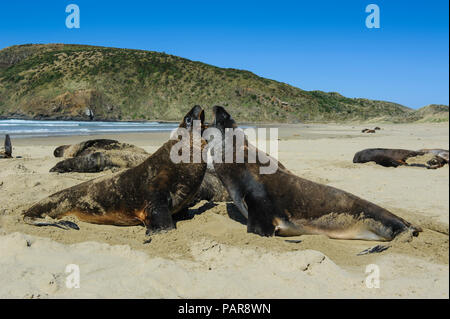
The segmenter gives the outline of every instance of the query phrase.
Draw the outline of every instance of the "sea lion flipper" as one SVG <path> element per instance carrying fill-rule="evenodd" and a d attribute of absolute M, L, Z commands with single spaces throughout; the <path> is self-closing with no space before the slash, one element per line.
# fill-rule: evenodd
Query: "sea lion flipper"
<path fill-rule="evenodd" d="M 175 225 L 171 216 L 170 212 L 167 207 L 162 206 L 154 208 L 151 212 L 146 213 L 150 215 L 149 219 L 151 220 L 151 223 L 147 225 L 146 236 L 149 236 L 153 234 L 162 232 L 170 230 L 175 228 Z"/>
<path fill-rule="evenodd" d="M 404 165 L 408 165 L 406 163 L 399 160 L 394 159 L 387 156 L 381 156 L 375 160 L 376 163 L 385 167 L 396 167 Z"/>
<path fill-rule="evenodd" d="M 55 222 L 41 221 L 43 220 L 42 218 L 40 222 L 38 218 L 36 219 L 24 218 L 25 223 L 35 226 L 40 227 L 45 227 L 50 226 L 55 227 L 66 230 L 72 229 L 77 230 L 81 229 L 79 227 L 76 223 L 68 221 L 63 220 Z"/>
<path fill-rule="evenodd" d="M 275 226 L 271 217 L 275 210 L 271 202 L 267 200 L 267 196 L 258 196 L 258 194 L 247 194 L 244 202 L 248 208 L 247 233 L 254 233 L 263 236 L 273 236 L 276 230 Z"/>
<path fill-rule="evenodd" d="M 176 228 L 172 218 L 171 213 L 169 209 L 169 194 L 165 194 L 164 192 L 156 192 L 158 193 L 153 193 L 150 199 L 150 204 L 145 208 L 146 220 L 145 224 L 147 228 L 146 233 L 147 236 L 164 231 L 170 230 Z"/>
<path fill-rule="evenodd" d="M 357 256 L 358 256 L 375 253 L 379 253 L 384 251 L 390 248 L 392 246 L 388 245 L 376 245 L 376 246 L 368 248 L 364 250 L 357 254 Z"/>
<path fill-rule="evenodd" d="M 69 221 L 62 220 L 62 221 L 57 222 L 56 224 L 67 227 L 71 229 L 78 230 L 80 229 L 78 225 L 76 223 Z"/>

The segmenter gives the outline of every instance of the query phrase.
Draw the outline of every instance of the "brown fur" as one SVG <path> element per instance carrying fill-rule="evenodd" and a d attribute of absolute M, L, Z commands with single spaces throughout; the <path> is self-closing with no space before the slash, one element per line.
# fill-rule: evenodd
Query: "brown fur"
<path fill-rule="evenodd" d="M 173 163 L 170 158 L 170 150 L 179 140 L 170 140 L 160 147 L 157 151 L 141 164 L 135 167 L 110 176 L 92 180 L 75 186 L 56 193 L 34 205 L 23 214 L 27 221 L 46 216 L 58 219 L 68 215 L 73 215 L 83 221 L 93 223 L 125 226 L 142 224 L 151 229 L 169 229 L 174 227 L 171 215 L 176 213 L 188 205 L 193 199 L 199 188 L 206 170 L 206 163 Z M 203 121 L 203 112 L 200 107 L 194 107 L 186 116 L 194 117 Z M 179 127 L 187 127 L 184 119 Z M 193 147 L 192 141 L 184 141 L 190 144 L 191 151 Z M 204 140 L 200 147 L 206 146 Z"/>
<path fill-rule="evenodd" d="M 260 167 L 266 165 L 259 163 L 248 163 L 248 148 L 256 148 L 247 142 L 243 145 L 245 152 L 245 163 L 214 163 L 214 169 L 229 193 L 234 202 L 243 215 L 247 215 L 247 231 L 266 236 L 278 235 L 287 236 L 306 234 L 324 234 L 332 238 L 349 239 L 382 240 L 391 240 L 399 234 L 410 230 L 415 236 L 421 230 L 411 226 L 407 221 L 374 204 L 342 190 L 303 179 L 293 174 L 279 163 L 278 168 L 274 174 L 260 174 Z M 234 121 L 222 107 L 214 107 L 215 118 L 214 126 L 223 132 L 225 128 L 237 127 Z M 236 154 L 236 146 L 232 149 Z"/>
<path fill-rule="evenodd" d="M 372 161 L 380 165 L 387 167 L 394 167 L 408 165 L 405 161 L 409 158 L 425 154 L 425 152 L 400 149 L 371 148 L 360 151 L 355 154 L 353 159 L 353 163 L 364 163 Z"/>

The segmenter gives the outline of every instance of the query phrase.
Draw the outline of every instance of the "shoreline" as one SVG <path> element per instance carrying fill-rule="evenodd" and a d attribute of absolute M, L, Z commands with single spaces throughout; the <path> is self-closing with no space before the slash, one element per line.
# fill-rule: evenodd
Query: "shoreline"
<path fill-rule="evenodd" d="M 368 124 L 394 124 L 398 125 L 405 124 L 419 124 L 423 123 L 428 124 L 434 124 L 449 123 L 449 120 L 423 122 L 415 121 L 406 121 L 395 122 L 383 120 L 380 121 L 377 117 L 363 120 L 362 119 L 358 119 L 342 121 L 307 121 L 299 122 L 301 121 L 289 122 L 258 122 L 260 121 L 250 122 L 245 121 L 237 123 L 240 125 L 308 125 L 347 125 L 354 124 L 359 125 Z M 100 122 L 123 123 L 150 123 L 154 122 L 164 124 L 178 124 L 180 121 L 172 120 L 162 120 L 158 119 L 146 120 L 139 119 L 133 120 L 101 119 L 95 119 L 91 120 L 84 118 L 50 118 L 16 117 L 0 116 L 0 120 L 15 120 L 38 121 L 44 121 L 49 122 L 53 121 L 76 122 L 83 122 L 90 123 Z"/>
<path fill-rule="evenodd" d="M 119 120 L 97 119 L 92 120 L 84 119 L 79 119 L 75 118 L 65 119 L 67 118 L 62 119 L 54 118 L 55 119 L 43 118 L 6 118 L 0 117 L 0 121 L 5 120 L 3 121 L 12 120 L 34 121 L 53 122 L 51 121 L 70 122 L 80 122 L 93 123 L 100 122 L 123 123 L 152 123 L 173 124 L 180 123 L 176 121 L 158 120 Z"/>
<path fill-rule="evenodd" d="M 384 135 L 384 131 L 390 131 L 392 128 L 425 127 L 440 129 L 444 127 L 448 127 L 448 123 L 407 123 L 391 124 L 373 122 L 369 125 L 363 123 L 331 124 L 310 124 L 305 123 L 293 124 L 280 123 L 274 124 L 259 124 L 258 128 L 278 128 L 278 139 L 283 140 L 299 140 L 312 140 L 328 138 L 369 138 Z M 146 138 L 155 138 L 162 143 L 168 140 L 172 130 L 159 130 L 155 129 L 154 131 L 136 132 L 119 131 L 115 132 L 95 132 L 87 134 L 54 134 L 33 136 L 32 134 L 19 134 L 15 136 L 13 132 L 8 133 L 12 139 L 13 145 L 24 145 L 31 144 L 26 141 L 31 140 L 35 143 L 40 143 L 51 144 L 53 139 L 57 143 L 67 144 L 68 140 L 77 143 L 89 139 L 112 139 L 124 141 L 131 141 L 136 138 L 139 144 Z M 365 134 L 361 133 L 362 128 L 376 126 L 381 126 L 381 130 L 376 134 Z M 239 126 L 254 126 L 258 123 L 238 123 Z M 433 144 L 435 148 L 446 148 L 446 145 L 441 146 Z M 395 148 L 403 148 L 400 144 Z"/>

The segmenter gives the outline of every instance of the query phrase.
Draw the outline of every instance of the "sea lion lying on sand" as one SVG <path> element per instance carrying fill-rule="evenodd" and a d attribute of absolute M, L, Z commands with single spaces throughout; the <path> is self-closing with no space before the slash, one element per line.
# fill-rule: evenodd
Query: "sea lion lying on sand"
<path fill-rule="evenodd" d="M 235 122 L 223 107 L 215 106 L 213 110 L 214 114 L 214 126 L 222 132 L 222 139 L 218 141 L 209 141 L 209 147 L 217 147 L 217 143 L 221 143 L 222 157 L 219 161 L 214 157 L 214 168 L 218 176 L 228 191 L 230 196 L 239 210 L 247 219 L 247 232 L 255 233 L 264 236 L 294 236 L 306 234 L 324 234 L 331 238 L 389 241 L 401 234 L 417 236 L 421 229 L 413 226 L 408 222 L 383 208 L 342 190 L 310 181 L 296 176 L 279 163 L 274 174 L 260 174 L 260 168 L 268 165 L 261 163 L 259 156 L 256 163 L 248 163 L 249 151 L 258 150 L 246 140 L 240 149 L 233 145 L 233 163 L 228 163 L 224 160 L 226 145 L 234 140 L 223 136 L 226 128 L 233 128 L 239 134 L 238 128 Z M 244 163 L 237 163 L 235 159 L 238 151 L 244 151 Z"/>
<path fill-rule="evenodd" d="M 150 156 L 144 149 L 125 143 L 121 143 L 115 140 L 98 139 L 85 141 L 81 143 L 72 145 L 65 145 L 57 147 L 54 151 L 55 157 L 72 157 L 57 163 L 54 167 L 50 169 L 50 172 L 57 172 L 61 173 L 70 172 L 99 172 L 113 167 L 120 168 L 129 168 L 134 167 L 141 163 Z"/>
<path fill-rule="evenodd" d="M 10 138 L 11 137 L 7 134 L 6 133 L 4 144 L 4 150 L 0 151 L 0 158 L 12 158 L 12 146 Z"/>
<path fill-rule="evenodd" d="M 375 148 L 371 149 L 367 149 L 357 152 L 354 156 L 353 163 L 364 163 L 372 161 L 380 165 L 387 167 L 410 166 L 414 166 L 425 167 L 429 169 L 436 169 L 448 164 L 449 154 L 449 150 L 437 149 L 423 149 L 416 151 L 400 149 L 394 149 Z M 411 164 L 406 161 L 414 156 L 415 157 L 426 155 L 426 154 L 435 155 L 423 165 L 423 163 L 417 164 Z M 425 162 L 422 157 L 419 160 Z"/>
<path fill-rule="evenodd" d="M 131 145 L 124 143 L 120 143 L 116 140 L 106 139 L 92 139 L 94 140 L 89 140 L 76 144 L 68 145 L 64 145 L 57 147 L 54 151 L 54 157 L 76 157 L 85 155 L 93 153 L 97 151 L 104 150 L 122 150 L 127 148 L 130 146 L 140 151 L 145 151 L 141 149 Z"/>
<path fill-rule="evenodd" d="M 366 128 L 361 131 L 363 133 L 376 133 L 377 130 L 381 130 L 381 128 L 377 126 L 378 127 L 373 128 L 375 129 L 370 129 Z"/>
<path fill-rule="evenodd" d="M 171 139 L 163 145 L 152 155 L 142 163 L 135 167 L 120 172 L 111 176 L 107 176 L 85 182 L 53 194 L 37 203 L 23 213 L 24 221 L 30 224 L 38 226 L 53 226 L 78 228 L 73 223 L 63 222 L 50 223 L 39 219 L 47 216 L 58 219 L 68 215 L 75 215 L 79 220 L 91 223 L 117 225 L 123 226 L 144 225 L 147 229 L 147 235 L 157 231 L 171 229 L 175 227 L 172 216 L 186 207 L 194 198 L 202 182 L 206 169 L 206 163 L 202 161 L 198 163 L 189 162 L 176 164 L 171 160 L 170 153 L 173 146 L 180 142 L 191 150 L 191 156 L 196 152 L 201 152 L 207 143 L 202 138 L 201 143 L 193 143 L 192 133 L 194 120 L 201 121 L 202 131 L 204 127 L 204 112 L 200 106 L 195 106 L 186 115 L 179 126 L 188 130 L 190 135 L 188 139 Z"/>
<path fill-rule="evenodd" d="M 355 154 L 353 159 L 353 163 L 364 163 L 372 161 L 380 165 L 387 167 L 397 167 L 403 165 L 409 165 L 405 162 L 408 158 L 426 154 L 425 152 L 409 150 L 397 149 L 373 148 L 360 151 Z"/>

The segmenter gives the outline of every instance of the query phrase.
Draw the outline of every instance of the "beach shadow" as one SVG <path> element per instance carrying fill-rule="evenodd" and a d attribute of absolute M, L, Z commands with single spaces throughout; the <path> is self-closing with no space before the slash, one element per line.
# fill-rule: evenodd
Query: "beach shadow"
<path fill-rule="evenodd" d="M 212 208 L 216 207 L 218 204 L 211 202 L 206 202 L 200 207 L 196 209 L 189 209 L 187 208 L 172 216 L 175 223 L 182 221 L 189 220 L 193 219 L 196 215 L 199 215 L 207 211 Z M 233 203 L 229 202 L 226 205 L 227 214 L 231 219 L 244 225 L 247 225 L 247 220 Z"/>
<path fill-rule="evenodd" d="M 196 209 L 192 209 L 186 208 L 183 210 L 172 216 L 175 223 L 182 221 L 193 219 L 196 215 L 199 215 L 212 208 L 216 206 L 217 206 L 217 204 L 213 202 L 206 202 L 200 207 Z"/>
<path fill-rule="evenodd" d="M 422 168 L 433 169 L 433 168 L 428 166 L 424 164 L 412 163 L 414 164 L 409 164 L 406 166 L 413 167 L 418 167 Z"/>

